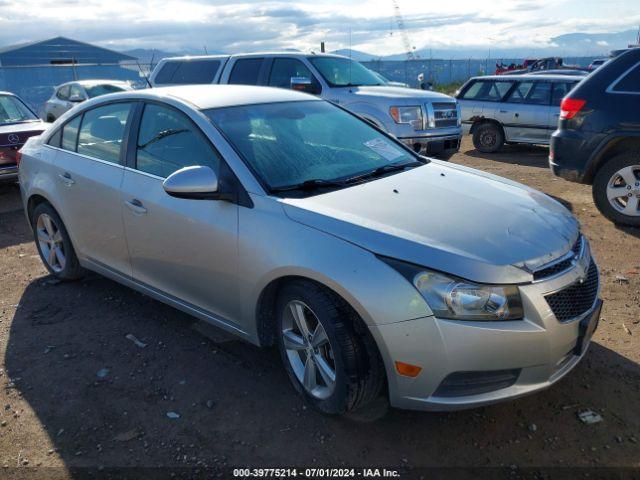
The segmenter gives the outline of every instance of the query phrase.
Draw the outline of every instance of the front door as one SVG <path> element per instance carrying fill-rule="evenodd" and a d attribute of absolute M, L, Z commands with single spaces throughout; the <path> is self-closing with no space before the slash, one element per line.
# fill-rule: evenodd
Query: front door
<path fill-rule="evenodd" d="M 163 190 L 163 180 L 178 169 L 194 165 L 209 166 L 218 174 L 222 159 L 201 131 L 184 113 L 164 105 L 149 103 L 144 107 L 136 140 L 132 142 L 131 148 L 135 149 L 135 168 L 126 168 L 122 189 L 123 215 L 133 274 L 135 280 L 189 306 L 212 314 L 222 320 L 233 323 L 238 319 L 237 283 L 238 265 L 238 206 L 229 202 L 214 200 L 181 199 L 170 196 Z"/>

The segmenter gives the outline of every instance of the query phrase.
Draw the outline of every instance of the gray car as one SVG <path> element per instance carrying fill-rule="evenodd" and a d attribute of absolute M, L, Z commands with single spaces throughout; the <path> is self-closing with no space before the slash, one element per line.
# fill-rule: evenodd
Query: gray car
<path fill-rule="evenodd" d="M 427 410 L 448 410 L 484 405 L 544 389 L 566 375 L 584 357 L 600 313 L 598 270 L 577 221 L 561 204 L 539 192 L 500 177 L 416 155 L 411 149 L 340 107 L 306 94 L 280 89 L 239 86 L 194 86 L 165 88 L 110 95 L 87 101 L 64 115 L 42 136 L 28 141 L 21 154 L 20 183 L 26 213 L 42 260 L 51 273 L 64 281 L 78 278 L 88 268 L 258 345 L 279 347 L 286 370 L 295 388 L 320 411 L 337 414 L 355 410 L 385 393 L 394 407 Z"/>
<path fill-rule="evenodd" d="M 475 149 L 485 153 L 492 153 L 500 150 L 505 143 L 523 143 L 548 145 L 551 135 L 557 126 L 561 100 L 584 77 L 561 75 L 529 75 L 511 76 L 498 75 L 472 78 L 463 85 L 457 95 L 460 107 L 464 133 L 472 133 Z"/>
<path fill-rule="evenodd" d="M 72 108 L 77 104 L 98 96 L 106 94 L 130 90 L 133 88 L 126 82 L 111 80 L 80 80 L 62 84 L 56 87 L 51 97 L 45 102 L 44 109 L 44 117 L 47 122 L 53 122 L 68 110 Z"/>

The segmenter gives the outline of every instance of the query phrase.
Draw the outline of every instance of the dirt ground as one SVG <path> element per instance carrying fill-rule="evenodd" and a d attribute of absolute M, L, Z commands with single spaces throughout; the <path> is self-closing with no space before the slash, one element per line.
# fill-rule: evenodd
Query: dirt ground
<path fill-rule="evenodd" d="M 589 470 L 573 470 L 565 467 L 633 467 L 625 473 L 635 479 L 640 471 L 640 230 L 618 229 L 600 215 L 593 205 L 590 188 L 554 178 L 546 167 L 546 148 L 511 146 L 490 158 L 475 151 L 467 137 L 461 150 L 452 160 L 534 186 L 558 199 L 578 216 L 602 271 L 604 308 L 601 322 L 587 357 L 571 374 L 547 391 L 496 406 L 453 413 L 423 413 L 390 409 L 381 419 L 325 417 L 307 408 L 290 385 L 276 351 L 260 349 L 224 335 L 203 336 L 193 328 L 195 319 L 95 274 L 75 283 L 57 283 L 48 275 L 38 256 L 14 185 L 0 188 L 0 478 L 79 478 L 88 472 L 112 472 L 113 478 L 136 477 L 135 470 L 109 470 L 116 467 L 148 467 L 152 479 L 166 474 L 193 476 L 202 471 L 230 478 L 229 467 L 333 466 L 387 466 L 433 478 L 437 471 L 449 479 L 456 470 L 419 470 L 423 467 L 478 467 L 479 477 L 493 470 L 480 467 L 503 467 L 507 479 L 557 466 L 566 469 L 548 470 L 551 479 L 556 476 L 600 478 Z M 576 415 L 587 408 L 602 415 L 601 423 L 584 425 Z M 125 337 L 130 333 L 147 345 L 143 349 Z M 621 471 L 599 470 L 599 474 L 620 475 Z M 167 412 L 179 413 L 179 418 L 168 418 Z"/>

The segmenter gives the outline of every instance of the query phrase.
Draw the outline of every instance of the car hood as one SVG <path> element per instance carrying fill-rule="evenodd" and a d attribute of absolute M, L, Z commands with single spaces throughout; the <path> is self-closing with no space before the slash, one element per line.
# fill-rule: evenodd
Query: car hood
<path fill-rule="evenodd" d="M 437 161 L 426 165 L 345 189 L 301 199 L 281 199 L 285 212 L 292 220 L 343 239 L 375 253 L 452 274 L 470 280 L 487 283 L 524 283 L 532 280 L 532 271 L 569 251 L 579 236 L 579 224 L 569 211 L 556 201 L 538 191 L 505 179 L 468 168 Z"/>
<path fill-rule="evenodd" d="M 390 86 L 368 86 L 363 87 L 351 87 L 350 91 L 355 95 L 361 97 L 389 98 L 396 99 L 404 99 L 425 101 L 428 100 L 455 102 L 455 99 L 447 95 L 437 92 L 402 87 Z"/>

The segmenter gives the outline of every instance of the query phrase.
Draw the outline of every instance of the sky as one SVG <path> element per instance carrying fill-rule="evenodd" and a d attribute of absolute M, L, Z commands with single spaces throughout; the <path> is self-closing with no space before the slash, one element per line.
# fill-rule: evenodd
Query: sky
<path fill-rule="evenodd" d="M 240 52 L 289 48 L 317 51 L 322 40 L 330 51 L 350 47 L 379 56 L 404 52 L 403 42 L 394 19 L 393 0 L 373 0 L 353 1 L 317 0 L 302 2 L 243 1 L 234 3 L 228 1 L 122 0 L 0 0 L 0 46 L 42 39 L 60 35 L 120 50 L 139 48 L 158 49 L 171 52 L 192 51 Z M 596 33 L 617 32 L 640 26 L 640 0 L 438 0 L 396 0 L 401 10 L 410 44 L 418 49 L 471 47 L 481 49 L 516 47 L 544 48 L 551 45 L 551 39 L 559 35 L 577 32 Z M 606 50 L 606 41 L 598 46 Z"/>

